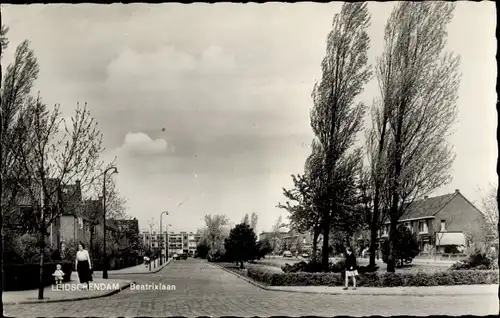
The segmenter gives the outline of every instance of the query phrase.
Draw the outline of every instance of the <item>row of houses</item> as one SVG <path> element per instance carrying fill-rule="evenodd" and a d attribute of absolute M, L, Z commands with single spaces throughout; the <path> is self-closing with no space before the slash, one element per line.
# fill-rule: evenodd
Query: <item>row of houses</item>
<path fill-rule="evenodd" d="M 87 241 L 90 237 L 91 233 L 96 234 L 102 233 L 103 229 L 103 206 L 101 198 L 97 200 L 84 200 L 82 194 L 81 184 L 79 180 L 72 184 L 61 185 L 57 179 L 50 179 L 46 181 L 48 190 L 44 192 L 40 189 L 29 194 L 22 190 L 18 189 L 15 197 L 11 215 L 13 215 L 12 221 L 7 225 L 22 232 L 26 232 L 30 229 L 36 228 L 36 222 L 40 222 L 41 210 L 40 206 L 44 205 L 45 219 L 53 219 L 47 230 L 48 234 L 46 241 L 47 245 L 57 249 L 64 249 L 65 243 L 71 241 Z M 109 219 L 105 221 L 110 226 L 118 231 L 125 229 L 139 233 L 138 221 L 136 219 L 128 220 L 113 220 Z M 48 197 L 44 198 L 44 193 L 48 193 Z"/>
<path fill-rule="evenodd" d="M 417 238 L 420 250 L 422 255 L 435 252 L 439 254 L 445 253 L 451 247 L 469 247 L 473 245 L 479 246 L 485 243 L 484 229 L 486 220 L 482 212 L 457 189 L 454 193 L 431 197 L 425 197 L 412 203 L 406 208 L 404 213 L 399 219 L 398 224 L 406 226 Z M 279 238 L 282 248 L 292 251 L 312 251 L 312 239 L 310 233 L 300 233 L 292 228 L 290 231 L 278 233 L 264 232 L 259 235 L 259 239 L 270 238 Z M 379 240 L 388 238 L 390 221 L 385 221 L 379 233 Z M 362 241 L 366 233 L 355 233 L 355 240 Z M 322 246 L 320 241 L 318 247 Z"/>

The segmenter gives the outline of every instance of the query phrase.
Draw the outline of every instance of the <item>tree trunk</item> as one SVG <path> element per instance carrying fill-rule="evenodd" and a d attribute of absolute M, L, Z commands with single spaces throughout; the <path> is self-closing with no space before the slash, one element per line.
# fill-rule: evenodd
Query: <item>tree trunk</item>
<path fill-rule="evenodd" d="M 44 284 L 43 280 L 44 268 L 44 258 L 45 238 L 45 229 L 43 225 L 42 225 L 40 231 L 40 237 L 39 241 L 40 249 L 39 248 L 40 254 L 40 268 L 39 272 L 40 272 L 39 282 L 38 295 L 38 299 L 43 299 L 44 293 Z M 44 224 L 45 220 L 43 214 L 42 217 L 42 224 Z"/>
<path fill-rule="evenodd" d="M 318 240 L 320 232 L 318 229 L 315 229 L 313 235 L 312 249 L 311 258 L 313 262 L 316 262 L 317 260 L 317 250 Z"/>
<path fill-rule="evenodd" d="M 240 261 L 240 269 L 244 269 L 244 262 L 242 261 Z"/>
<path fill-rule="evenodd" d="M 391 218 L 389 236 L 389 248 L 388 253 L 387 268 L 387 272 L 395 272 L 396 253 L 395 245 L 396 247 L 397 237 L 397 224 L 398 218 L 396 214 L 391 212 Z M 393 205 L 394 207 L 394 202 Z"/>
<path fill-rule="evenodd" d="M 3 166 L 0 166 L 0 317 L 4 317 L 3 302 L 3 286 L 4 282 L 3 259 L 4 246 L 3 233 L 3 179 Z M 4 127 L 3 113 L 0 112 L 0 165 L 3 165 L 3 125 Z"/>
<path fill-rule="evenodd" d="M 374 202 L 373 210 L 373 214 L 370 227 L 370 246 L 369 253 L 370 251 L 369 264 L 370 267 L 375 267 L 376 263 L 375 260 L 377 248 L 377 244 L 379 225 L 380 212 L 379 209 L 379 196 L 378 189 L 375 189 Z"/>
<path fill-rule="evenodd" d="M 322 261 L 322 266 L 324 271 L 327 272 L 329 271 L 329 236 L 330 228 L 329 224 L 330 220 L 330 213 L 327 209 L 327 211 L 324 215 L 323 222 L 323 240 Z"/>

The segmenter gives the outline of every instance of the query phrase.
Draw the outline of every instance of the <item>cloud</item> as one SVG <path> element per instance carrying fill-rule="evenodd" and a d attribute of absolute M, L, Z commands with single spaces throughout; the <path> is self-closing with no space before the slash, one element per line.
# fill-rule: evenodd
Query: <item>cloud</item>
<path fill-rule="evenodd" d="M 167 151 L 167 147 L 168 145 L 166 140 L 160 138 L 154 140 L 146 134 L 141 132 L 135 133 L 130 132 L 126 134 L 124 142 L 122 146 L 118 150 L 119 153 L 123 153 L 128 155 L 137 156 L 141 156 L 156 155 L 164 153 Z"/>

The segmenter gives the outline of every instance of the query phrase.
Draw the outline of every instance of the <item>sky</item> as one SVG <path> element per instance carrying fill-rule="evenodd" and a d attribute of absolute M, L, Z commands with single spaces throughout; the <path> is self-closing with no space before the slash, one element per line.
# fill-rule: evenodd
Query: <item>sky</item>
<path fill-rule="evenodd" d="M 302 173 L 313 135 L 309 123 L 309 112 L 312 106 L 311 92 L 315 82 L 321 78 L 320 64 L 325 54 L 326 40 L 335 13 L 340 12 L 341 2 L 328 3 L 202 4 L 24 5 L 2 5 L 2 22 L 10 27 L 8 35 L 10 46 L 4 54 L 3 67 L 11 61 L 15 47 L 25 39 L 30 40 L 41 67 L 36 87 L 47 105 L 60 104 L 64 116 L 70 116 L 79 102 L 86 102 L 104 136 L 105 151 L 102 158 L 108 162 L 116 156 L 119 174 L 114 176 L 121 195 L 127 198 L 127 213 L 138 219 L 141 229 L 147 229 L 152 221 L 157 231 L 161 211 L 170 211 L 163 224 L 170 224 L 169 231 L 195 231 L 203 226 L 205 214 L 226 214 L 233 223 L 239 223 L 246 213 L 256 212 L 259 217 L 257 231 L 269 230 L 281 214 L 286 219 L 287 212 L 275 207 L 283 201 L 282 188 L 292 186 L 290 174 Z M 462 78 L 458 100 L 459 120 L 449 141 L 454 146 L 456 154 L 451 183 L 435 191 L 435 196 L 459 190 L 471 201 L 479 200 L 478 188 L 485 188 L 496 180 L 495 169 L 497 156 L 496 129 L 496 16 L 493 2 L 457 2 L 454 18 L 450 24 L 447 48 L 460 55 Z M 386 2 L 370 2 L 368 8 L 371 13 L 369 63 L 374 64 L 383 47 L 383 29 L 394 4 Z M 370 104 L 377 93 L 377 83 L 372 79 L 358 99 Z"/>

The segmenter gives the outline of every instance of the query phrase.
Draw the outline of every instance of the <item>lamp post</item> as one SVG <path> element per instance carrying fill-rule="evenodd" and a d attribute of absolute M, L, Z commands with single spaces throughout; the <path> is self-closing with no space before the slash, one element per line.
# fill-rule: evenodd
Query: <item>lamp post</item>
<path fill-rule="evenodd" d="M 163 214 L 168 215 L 169 215 L 168 211 L 162 211 L 160 215 L 160 245 L 161 243 L 160 252 L 160 265 L 164 264 L 163 263 L 163 257 L 164 239 L 164 235 L 162 229 L 162 218 Z"/>
<path fill-rule="evenodd" d="M 112 166 L 107 168 L 104 172 L 103 177 L 103 246 L 104 254 L 103 279 L 108 279 L 108 261 L 106 249 L 106 176 L 109 171 L 111 171 L 111 174 L 115 173 L 119 173 L 116 167 Z"/>
<path fill-rule="evenodd" d="M 154 218 L 152 218 L 149 223 L 150 231 L 149 249 L 149 254 L 150 258 L 149 265 L 149 269 L 151 272 L 151 261 L 154 259 L 152 254 L 153 234 L 153 229 L 152 231 L 154 224 Z"/>

